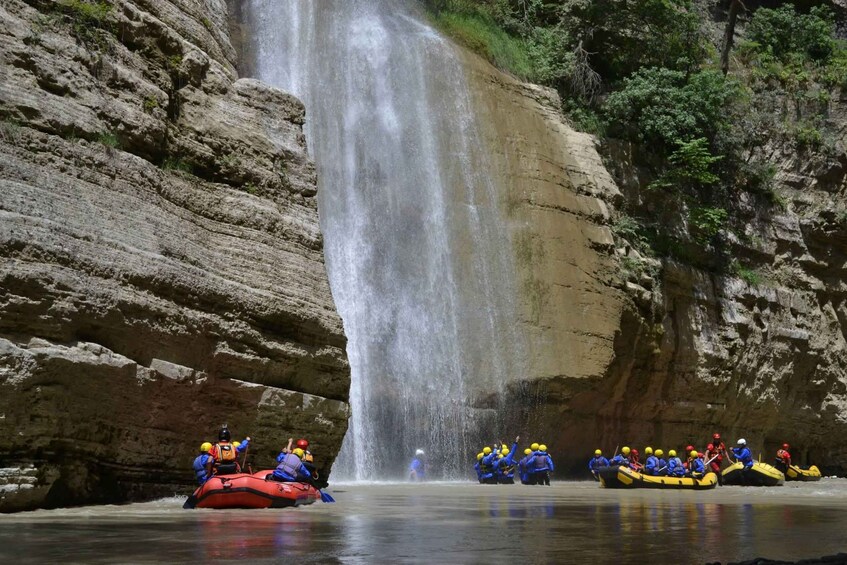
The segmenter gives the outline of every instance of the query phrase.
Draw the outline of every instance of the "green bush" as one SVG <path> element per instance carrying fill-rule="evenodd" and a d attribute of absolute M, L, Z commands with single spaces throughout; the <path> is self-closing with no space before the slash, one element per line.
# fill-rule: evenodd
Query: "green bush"
<path fill-rule="evenodd" d="M 711 140 L 722 130 L 728 128 L 731 117 L 729 110 L 730 103 L 738 96 L 738 85 L 716 71 L 705 70 L 689 75 L 680 71 L 654 67 L 640 70 L 624 82 L 623 88 L 608 97 L 605 107 L 611 128 L 610 134 L 649 145 L 652 151 L 666 156 L 681 144 L 702 137 Z"/>
<path fill-rule="evenodd" d="M 715 156 L 710 153 L 708 140 L 704 138 L 698 138 L 688 142 L 679 142 L 678 147 L 670 156 L 668 160 L 668 169 L 655 181 L 651 183 L 650 188 L 692 188 L 696 189 L 716 184 L 721 178 L 712 171 L 713 165 L 722 160 L 724 156 Z"/>
<path fill-rule="evenodd" d="M 829 8 L 821 6 L 812 8 L 808 14 L 798 14 L 793 5 L 789 4 L 776 9 L 760 8 L 755 12 L 746 32 L 747 40 L 755 45 L 761 52 L 770 54 L 786 63 L 796 53 L 815 61 L 827 61 L 836 49 L 835 34 L 835 20 L 832 12 Z"/>

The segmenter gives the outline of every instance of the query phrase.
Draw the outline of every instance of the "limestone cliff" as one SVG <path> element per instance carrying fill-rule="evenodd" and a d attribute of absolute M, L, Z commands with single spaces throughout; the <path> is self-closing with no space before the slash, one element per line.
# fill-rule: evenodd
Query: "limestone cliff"
<path fill-rule="evenodd" d="M 252 435 L 256 464 L 266 464 L 288 436 L 309 436 L 321 466 L 328 470 L 347 427 L 349 375 L 342 327 L 326 279 L 315 198 L 317 182 L 302 132 L 304 108 L 295 98 L 256 81 L 237 77 L 224 0 L 119 0 L 98 2 L 35 0 L 10 0 L 0 6 L 0 465 L 0 511 L 88 502 L 141 499 L 187 491 L 193 480 L 190 465 L 200 441 L 213 438 L 219 424 L 227 422 L 237 436 Z"/>
<path fill-rule="evenodd" d="M 511 428 L 546 442 L 565 470 L 581 473 L 587 457 L 598 445 L 610 451 L 617 445 L 680 447 L 689 441 L 702 448 L 712 431 L 720 431 L 733 440 L 744 435 L 756 452 L 770 458 L 778 443 L 791 442 L 800 461 L 816 463 L 832 473 L 847 470 L 847 370 L 847 305 L 845 291 L 846 235 L 844 129 L 835 156 L 798 155 L 771 148 L 773 161 L 780 165 L 776 189 L 787 205 L 764 211 L 742 202 L 750 221 L 746 234 L 735 241 L 733 252 L 761 273 L 754 285 L 733 275 L 710 272 L 669 260 L 661 262 L 641 256 L 612 232 L 619 205 L 639 184 L 625 153 L 607 154 L 616 183 L 590 137 L 573 131 L 562 119 L 555 95 L 502 74 L 474 55 L 465 56 L 489 149 L 495 157 L 504 213 L 508 214 L 521 280 L 522 333 L 528 336 L 527 369 L 511 385 L 502 406 L 509 407 Z M 835 101 L 833 113 L 844 105 Z"/>

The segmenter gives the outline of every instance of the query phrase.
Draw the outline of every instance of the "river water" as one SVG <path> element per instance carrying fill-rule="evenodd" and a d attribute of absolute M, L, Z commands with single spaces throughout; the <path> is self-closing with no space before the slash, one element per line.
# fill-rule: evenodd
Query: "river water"
<path fill-rule="evenodd" d="M 556 482 L 550 487 L 500 486 L 456 483 L 341 485 L 331 489 L 337 504 L 319 503 L 298 509 L 225 511 L 181 509 L 183 497 L 142 504 L 41 511 L 0 516 L 0 563 L 213 562 L 243 559 L 253 563 L 293 559 L 308 563 L 527 563 L 637 562 L 682 563 L 724 562 L 759 557 L 795 560 L 847 551 L 847 479 L 825 479 L 819 483 L 791 484 L 775 488 L 725 487 L 703 492 L 632 491 L 606 490 L 591 482 Z"/>

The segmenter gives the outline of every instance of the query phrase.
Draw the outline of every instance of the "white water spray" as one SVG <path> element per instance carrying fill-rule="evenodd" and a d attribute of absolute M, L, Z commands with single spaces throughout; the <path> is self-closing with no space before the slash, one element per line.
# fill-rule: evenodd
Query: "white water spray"
<path fill-rule="evenodd" d="M 306 136 L 319 171 L 319 205 L 330 284 L 346 331 L 351 372 L 351 426 L 333 472 L 335 478 L 365 480 L 400 476 L 416 448 L 425 448 L 435 477 L 464 477 L 477 447 L 498 423 L 492 413 L 471 408 L 480 392 L 496 392 L 514 370 L 511 352 L 515 345 L 513 272 L 509 240 L 499 215 L 496 189 L 490 179 L 463 70 L 452 46 L 425 23 L 414 2 L 399 0 L 249 0 L 246 8 L 255 43 L 257 77 L 301 97 L 307 108 Z"/>

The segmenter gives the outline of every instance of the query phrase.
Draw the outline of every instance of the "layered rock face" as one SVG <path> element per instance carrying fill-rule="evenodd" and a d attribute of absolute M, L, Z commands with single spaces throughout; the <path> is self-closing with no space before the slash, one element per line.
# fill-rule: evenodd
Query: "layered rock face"
<path fill-rule="evenodd" d="M 581 474 L 586 460 L 597 446 L 613 452 L 615 445 L 679 447 L 691 442 L 701 449 L 717 430 L 733 441 L 741 436 L 767 460 L 784 440 L 794 445 L 795 458 L 837 473 L 847 470 L 847 346 L 845 176 L 843 131 L 835 156 L 827 158 L 783 154 L 775 147 L 771 159 L 781 166 L 776 181 L 786 209 L 762 212 L 751 203 L 741 203 L 751 219 L 746 234 L 734 244 L 733 254 L 756 268 L 754 285 L 734 275 L 712 273 L 669 261 L 662 263 L 639 255 L 611 232 L 624 195 L 637 189 L 636 171 L 621 153 L 611 161 L 619 183 L 609 174 L 590 137 L 575 132 L 562 121 L 554 95 L 505 76 L 470 54 L 466 60 L 490 153 L 497 168 L 504 212 L 508 214 L 520 279 L 521 328 L 528 341 L 525 374 L 516 375 L 500 405 L 510 417 L 509 427 L 547 443 L 563 470 Z"/>
<path fill-rule="evenodd" d="M 219 424 L 226 422 L 237 436 L 252 435 L 255 465 L 267 465 L 288 436 L 310 438 L 319 464 L 327 472 L 347 428 L 349 375 L 343 331 L 327 283 L 315 200 L 316 180 L 302 132 L 304 108 L 295 98 L 252 79 L 238 79 L 223 0 L 152 0 L 101 2 L 9 0 L 0 9 L 0 371 L 0 511 L 100 501 L 134 500 L 187 491 L 194 478 L 190 466 L 199 442 L 214 439 Z"/>

